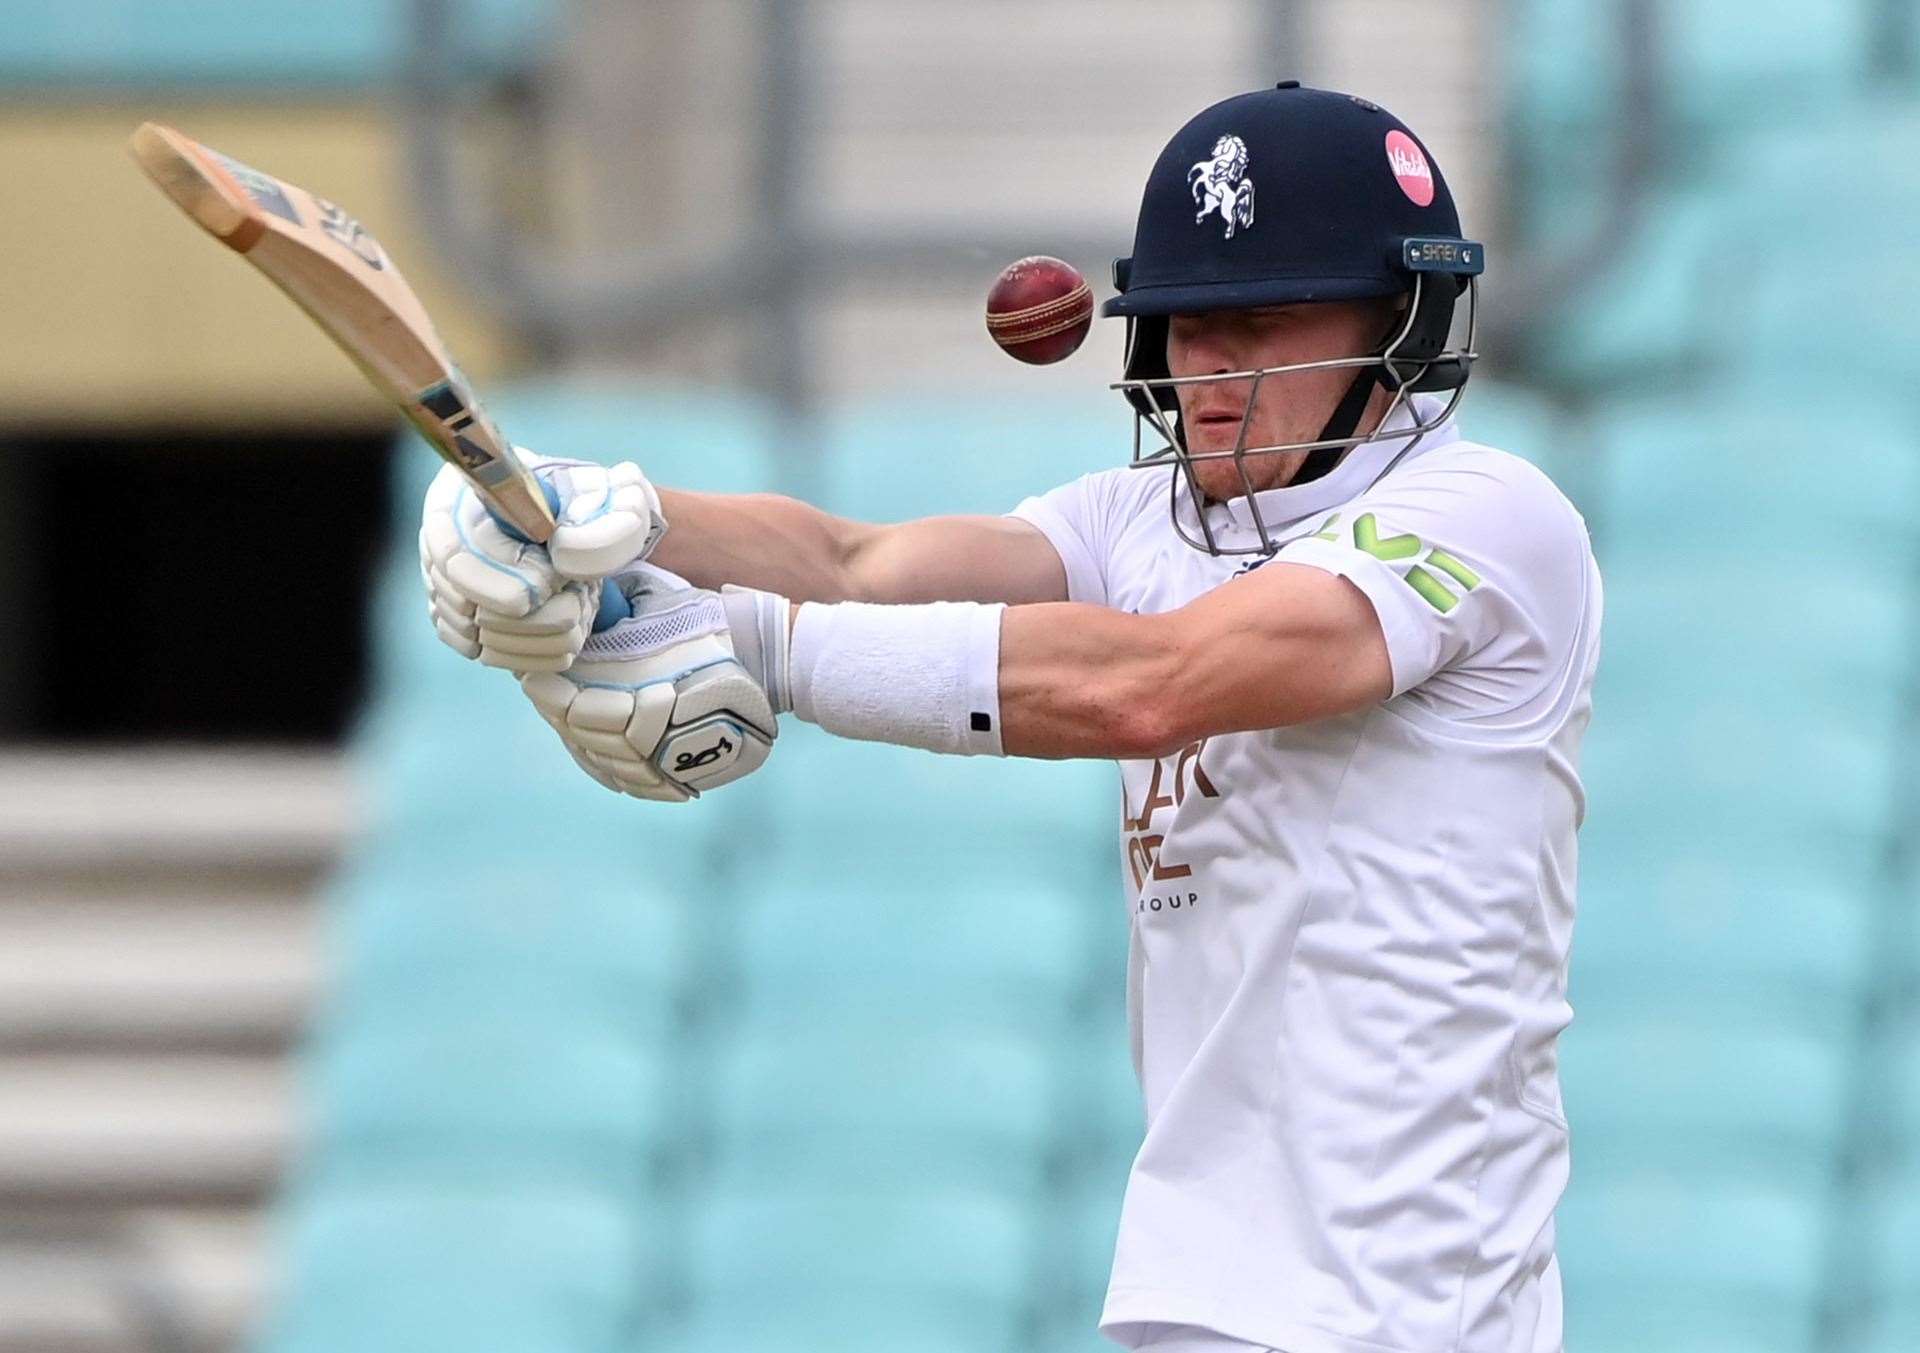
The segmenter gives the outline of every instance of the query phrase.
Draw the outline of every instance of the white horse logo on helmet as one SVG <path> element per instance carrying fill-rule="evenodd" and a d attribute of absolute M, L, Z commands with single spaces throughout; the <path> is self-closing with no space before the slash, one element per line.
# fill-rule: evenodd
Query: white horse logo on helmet
<path fill-rule="evenodd" d="M 1194 222 L 1203 222 L 1209 214 L 1217 210 L 1225 225 L 1225 237 L 1231 240 L 1237 227 L 1250 227 L 1254 217 L 1254 183 L 1245 176 L 1249 161 L 1248 151 L 1240 137 L 1229 135 L 1217 139 L 1210 159 L 1196 163 L 1189 171 L 1189 183 L 1194 201 L 1201 205 Z"/>

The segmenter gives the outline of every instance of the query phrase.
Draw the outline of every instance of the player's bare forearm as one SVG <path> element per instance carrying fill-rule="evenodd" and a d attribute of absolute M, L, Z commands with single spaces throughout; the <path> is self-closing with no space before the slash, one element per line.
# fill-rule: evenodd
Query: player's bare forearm
<path fill-rule="evenodd" d="M 1218 588 L 1177 611 L 1143 616 L 1081 604 L 1009 607 L 1002 622 L 999 685 L 1004 747 L 1009 754 L 1043 758 L 1092 757 L 1125 759 L 1166 755 L 1203 736 L 1285 726 L 1341 715 L 1383 701 L 1391 694 L 1391 666 L 1377 619 L 1364 594 L 1346 580 L 1310 567 L 1275 564 Z"/>
<path fill-rule="evenodd" d="M 857 543 L 855 525 L 797 500 L 773 494 L 725 495 L 659 488 L 659 497 L 670 528 L 650 556 L 650 561 L 683 576 L 697 586 L 713 588 L 729 583 L 763 589 L 801 600 L 834 601 L 855 599 L 849 565 Z"/>
<path fill-rule="evenodd" d="M 1017 520 L 995 517 L 937 517 L 895 525 L 873 525 L 840 518 L 795 499 L 773 494 L 727 495 L 659 489 L 669 529 L 650 559 L 703 588 L 732 583 L 778 593 L 796 601 L 910 603 L 935 601 L 1034 602 L 1065 598 L 1065 574 L 1051 546 L 1037 530 Z"/>
<path fill-rule="evenodd" d="M 1156 692 L 1173 681 L 1180 666 L 1179 628 L 1171 616 L 1141 616 L 1097 606 L 1070 603 L 1008 607 L 1001 624 L 999 689 L 1003 744 L 1007 754 L 1043 758 L 1128 758 L 1158 754 L 1158 744 L 1169 737 L 1172 709 Z"/>

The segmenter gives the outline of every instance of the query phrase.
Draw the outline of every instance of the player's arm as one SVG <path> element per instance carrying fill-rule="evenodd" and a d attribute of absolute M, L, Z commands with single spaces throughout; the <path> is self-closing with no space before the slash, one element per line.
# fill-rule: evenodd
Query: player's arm
<path fill-rule="evenodd" d="M 781 594 L 795 601 L 907 603 L 957 601 L 1021 603 L 1065 601 L 1067 579 L 1059 557 L 1040 530 L 1015 518 L 976 516 L 935 517 L 893 525 L 871 525 L 838 517 L 795 499 L 771 494 L 725 495 L 664 489 L 658 490 L 664 517 L 673 525 L 648 558 L 703 588 L 734 584 Z"/>
<path fill-rule="evenodd" d="M 1392 674 L 1385 638 L 1370 602 L 1353 583 L 1314 567 L 1275 563 L 1234 580 L 1171 613 L 1141 616 L 1085 605 L 1010 607 L 1003 616 L 998 687 L 1006 753 L 1037 757 L 1151 757 L 1166 754 L 1205 736 L 1296 724 L 1341 715 L 1384 701 L 1391 694 Z"/>
<path fill-rule="evenodd" d="M 1015 603 L 1062 600 L 1069 594 L 1060 556 L 1039 529 L 1010 517 L 940 517 L 885 527 L 853 522 L 779 495 L 724 495 L 657 489 L 632 462 L 608 466 L 521 453 L 556 499 L 557 524 L 544 549 L 502 531 L 463 477 L 449 467 L 433 482 L 423 512 L 420 551 L 432 617 L 440 638 L 465 656 L 520 672 L 566 670 L 590 633 L 618 619 L 618 600 L 600 580 L 633 561 L 647 558 L 701 587 L 744 586 L 805 601 L 931 602 L 940 600 Z"/>
<path fill-rule="evenodd" d="M 1207 734 L 1290 725 L 1344 714 L 1387 699 L 1394 692 L 1391 658 L 1371 601 L 1355 584 L 1322 569 L 1276 562 L 1227 584 L 1173 613 L 1146 616 L 1084 604 L 873 606 L 853 604 L 791 606 L 783 597 L 764 603 L 791 622 L 789 652 L 762 668 L 778 707 L 840 735 L 955 753 L 1126 759 L 1161 755 Z"/>
<path fill-rule="evenodd" d="M 787 711 L 839 735 L 948 752 L 1127 759 L 1162 755 L 1207 734 L 1304 722 L 1362 708 L 1391 694 L 1390 659 L 1369 602 L 1354 584 L 1315 568 L 1275 564 L 1168 615 L 1140 616 L 1084 604 L 1046 603 L 1021 606 L 959 602 L 894 605 L 853 602 L 801 603 L 761 589 L 703 590 L 649 564 L 620 573 L 633 615 L 592 638 L 571 669 L 522 676 L 523 688 L 587 772 L 611 787 L 645 798 L 679 798 L 745 774 L 763 761 L 776 734 L 774 716 Z"/>

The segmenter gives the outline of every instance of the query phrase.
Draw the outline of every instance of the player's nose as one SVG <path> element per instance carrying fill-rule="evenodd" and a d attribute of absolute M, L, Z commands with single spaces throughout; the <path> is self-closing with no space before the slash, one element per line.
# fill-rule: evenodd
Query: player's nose
<path fill-rule="evenodd" d="M 1181 337 L 1185 352 L 1185 359 L 1181 364 L 1191 375 L 1219 375 L 1243 369 L 1230 330 L 1227 326 L 1209 322 L 1205 316 L 1196 319 Z"/>

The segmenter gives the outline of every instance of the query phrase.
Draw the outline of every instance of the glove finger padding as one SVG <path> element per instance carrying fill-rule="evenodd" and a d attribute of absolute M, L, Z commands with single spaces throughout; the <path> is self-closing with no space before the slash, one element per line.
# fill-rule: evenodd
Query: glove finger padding
<path fill-rule="evenodd" d="M 431 587 L 470 607 L 485 606 L 504 615 L 525 615 L 538 609 L 564 585 L 545 549 L 509 536 L 493 519 L 477 495 L 455 469 L 447 465 L 436 476 L 427 493 L 421 528 L 421 549 Z"/>
<path fill-rule="evenodd" d="M 581 580 L 596 580 L 643 558 L 651 552 L 666 528 L 657 492 L 634 463 L 626 461 L 611 467 L 575 462 L 560 462 L 544 473 L 559 494 L 562 505 L 554 534 L 546 545 L 556 570 L 565 577 Z"/>
<path fill-rule="evenodd" d="M 431 613 L 438 637 L 464 656 L 516 671 L 559 671 L 568 668 L 591 629 L 599 600 L 598 579 L 645 556 L 666 530 L 656 491 L 632 462 L 607 467 L 589 462 L 546 458 L 522 450 L 522 456 L 559 502 L 554 536 L 546 546 L 527 543 L 500 526 L 458 471 L 445 466 L 428 488 L 419 539 L 422 575 L 432 601 Z"/>
<path fill-rule="evenodd" d="M 571 665 L 590 631 L 595 605 L 589 602 L 587 585 L 571 581 L 537 610 L 524 616 L 505 615 L 480 606 L 475 615 L 475 628 L 482 663 L 515 671 L 562 671 Z"/>

